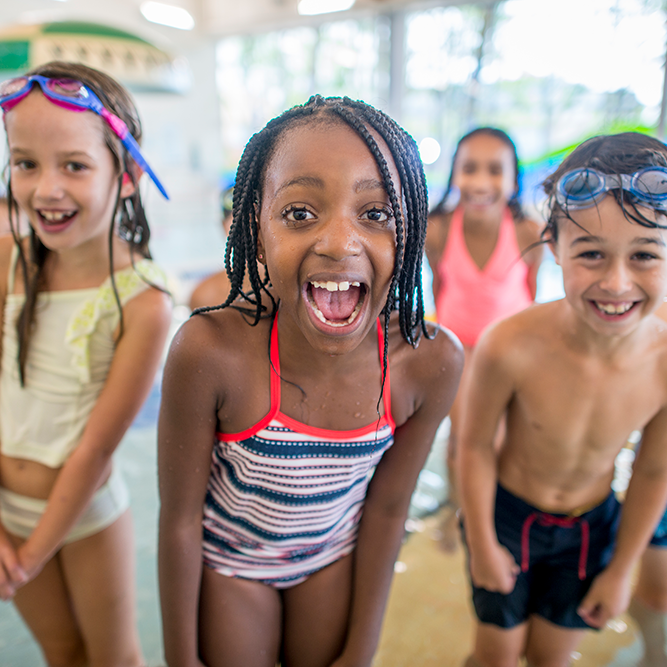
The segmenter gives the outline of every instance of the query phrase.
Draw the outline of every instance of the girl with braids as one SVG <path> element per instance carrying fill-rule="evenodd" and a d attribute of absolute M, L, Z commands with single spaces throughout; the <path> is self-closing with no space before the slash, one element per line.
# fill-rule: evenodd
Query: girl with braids
<path fill-rule="evenodd" d="M 541 225 L 525 216 L 519 201 L 520 188 L 518 158 L 514 143 L 506 133 L 496 128 L 480 127 L 461 137 L 454 154 L 448 186 L 442 199 L 429 216 L 426 252 L 433 276 L 433 288 L 438 322 L 453 331 L 464 345 L 467 360 L 483 329 L 496 320 L 507 317 L 529 306 L 535 298 L 537 273 L 542 257 L 542 247 L 539 243 Z M 455 467 L 461 407 L 459 394 L 450 413 L 451 424 L 447 449 L 448 497 L 441 528 L 442 534 L 441 544 L 446 551 L 455 551 L 459 542 L 456 513 L 459 507 Z"/>
<path fill-rule="evenodd" d="M 469 377 L 463 388 L 464 406 L 459 455 L 463 516 L 477 624 L 473 653 L 465 665 L 489 667 L 518 665 L 523 656 L 531 667 L 565 667 L 587 628 L 600 628 L 629 605 L 632 572 L 649 541 L 667 502 L 667 327 L 655 314 L 667 294 L 667 148 L 659 140 L 636 133 L 594 137 L 578 147 L 543 184 L 549 199 L 549 216 L 544 236 L 562 269 L 565 298 L 534 306 L 491 326 L 481 337 L 472 356 Z M 617 454 L 634 431 L 643 430 L 643 444 L 637 456 L 622 511 L 611 488 Z M 506 431 L 500 448 L 494 446 L 499 423 L 505 417 Z"/>
<path fill-rule="evenodd" d="M 0 238 L 0 297 L 3 322 L 0 397 L 0 597 L 13 600 L 42 649 L 47 665 L 143 665 L 135 623 L 132 528 L 126 487 L 112 461 L 112 454 L 150 390 L 171 319 L 168 295 L 154 285 L 163 279 L 148 253 L 149 232 L 137 184 L 143 169 L 159 182 L 139 152 L 141 129 L 133 102 L 126 91 L 107 75 L 80 65 L 52 62 L 0 85 L 0 106 L 3 110 L 9 150 L 8 189 L 13 237 Z M 21 238 L 15 229 L 18 211 L 30 221 L 29 237 Z"/>
<path fill-rule="evenodd" d="M 415 142 L 392 119 L 362 102 L 317 96 L 277 117 L 249 141 L 238 167 L 226 264 L 233 290 L 222 306 L 197 310 L 176 336 L 166 363 L 158 434 L 161 507 L 159 565 L 166 661 L 171 667 L 202 666 L 276 667 L 336 667 L 370 665 L 379 637 L 383 613 L 412 491 L 438 426 L 450 407 L 461 373 L 462 351 L 450 334 L 424 323 L 420 275 L 427 210 L 425 179 Z M 252 286 L 251 293 L 241 294 L 246 270 Z"/>

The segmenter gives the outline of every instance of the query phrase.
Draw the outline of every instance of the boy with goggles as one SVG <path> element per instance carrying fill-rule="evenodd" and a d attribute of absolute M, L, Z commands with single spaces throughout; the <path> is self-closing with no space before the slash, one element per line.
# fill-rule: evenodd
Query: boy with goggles
<path fill-rule="evenodd" d="M 641 205 L 662 211 L 667 210 L 667 168 L 655 166 L 642 169 L 631 175 L 625 174 L 607 174 L 590 167 L 575 169 L 566 173 L 559 179 L 554 193 L 556 201 L 563 210 L 579 210 L 595 206 L 612 189 L 622 189 L 628 193 L 628 201 L 636 205 Z"/>
<path fill-rule="evenodd" d="M 634 568 L 646 549 L 667 503 L 667 328 L 654 314 L 667 298 L 667 225 L 665 221 L 667 147 L 656 139 L 636 132 L 592 138 L 577 147 L 543 184 L 548 200 L 548 222 L 543 234 L 563 272 L 565 298 L 535 305 L 488 328 L 476 347 L 463 395 L 466 407 L 461 430 L 459 472 L 473 602 L 477 619 L 475 644 L 465 667 L 517 667 L 523 659 L 533 667 L 566 667 L 588 628 L 599 629 L 629 606 Z M 617 454 L 635 429 L 644 433 L 622 509 L 611 487 Z M 667 583 L 667 567 L 650 578 L 654 589 Z M 494 441 L 501 419 L 507 427 L 500 448 Z"/>
<path fill-rule="evenodd" d="M 119 117 L 107 110 L 94 92 L 80 81 L 66 78 L 50 78 L 39 75 L 17 77 L 0 84 L 0 107 L 5 112 L 10 110 L 30 93 L 34 84 L 38 84 L 46 98 L 57 105 L 70 110 L 78 112 L 89 110 L 101 116 L 120 140 L 132 158 L 141 169 L 146 172 L 165 198 L 169 199 L 167 192 L 141 153 L 139 146 L 126 125 Z"/>

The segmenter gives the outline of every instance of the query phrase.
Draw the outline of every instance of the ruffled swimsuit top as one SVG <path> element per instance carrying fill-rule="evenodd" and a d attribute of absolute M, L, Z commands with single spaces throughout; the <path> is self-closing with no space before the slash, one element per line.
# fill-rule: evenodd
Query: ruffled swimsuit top
<path fill-rule="evenodd" d="M 52 468 L 61 467 L 80 440 L 89 416 L 104 385 L 115 351 L 115 332 L 120 320 L 120 314 L 109 277 L 99 287 L 39 293 L 35 311 L 36 324 L 30 342 L 25 372 L 25 387 L 20 384 L 17 358 L 18 346 L 16 322 L 25 299 L 24 294 L 12 294 L 17 250 L 12 259 L 4 312 L 2 343 L 2 371 L 0 377 L 0 451 L 7 456 L 35 461 Z M 160 286 L 165 284 L 164 274 L 152 261 L 144 259 L 113 274 L 122 306 L 148 288 L 150 283 Z"/>

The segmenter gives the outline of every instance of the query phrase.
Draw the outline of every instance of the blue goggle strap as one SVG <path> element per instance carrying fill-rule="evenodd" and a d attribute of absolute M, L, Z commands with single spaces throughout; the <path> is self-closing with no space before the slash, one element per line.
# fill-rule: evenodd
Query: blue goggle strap
<path fill-rule="evenodd" d="M 630 193 L 637 201 L 662 210 L 667 208 L 667 190 L 663 193 L 651 193 L 646 187 L 638 188 L 642 175 L 647 172 L 662 172 L 667 182 L 667 169 L 660 167 L 649 167 L 639 171 L 632 175 L 624 174 L 606 174 L 590 168 L 577 169 L 565 174 L 559 181 L 557 186 L 556 199 L 560 206 L 575 210 L 591 207 L 603 198 L 610 189 L 622 189 Z M 594 188 L 583 189 L 579 194 L 568 192 L 567 185 L 577 178 L 585 175 L 592 172 L 598 178 L 599 184 Z"/>
<path fill-rule="evenodd" d="M 26 76 L 26 85 L 17 91 L 0 99 L 0 104 L 7 102 L 26 95 L 34 83 L 38 83 L 45 97 L 60 101 L 72 107 L 78 107 L 82 110 L 90 110 L 102 117 L 118 137 L 130 155 L 140 168 L 147 173 L 162 195 L 169 200 L 166 190 L 143 156 L 138 144 L 123 121 L 105 107 L 95 93 L 82 83 L 82 90 L 85 95 L 71 96 L 60 94 L 49 87 L 50 78 L 39 75 Z"/>

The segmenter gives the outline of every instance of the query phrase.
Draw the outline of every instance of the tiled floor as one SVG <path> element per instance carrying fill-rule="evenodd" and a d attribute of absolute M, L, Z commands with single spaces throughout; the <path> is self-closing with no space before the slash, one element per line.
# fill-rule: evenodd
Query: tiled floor
<path fill-rule="evenodd" d="M 452 555 L 444 554 L 438 546 L 438 515 L 426 516 L 446 496 L 446 485 L 442 477 L 443 448 L 447 433 L 445 427 L 440 434 L 414 497 L 412 512 L 414 532 L 410 534 L 401 552 L 387 613 L 380 649 L 374 667 L 458 667 L 470 648 L 473 628 L 462 551 Z M 131 489 L 137 542 L 139 620 L 143 648 L 149 665 L 156 666 L 162 664 L 161 635 L 157 598 L 156 565 L 157 500 L 155 441 L 156 437 L 154 422 L 158 397 L 154 392 L 139 418 L 122 443 L 118 455 L 118 461 Z M 590 633 L 580 649 L 580 655 L 574 663 L 577 667 L 629 667 L 637 662 L 640 648 L 630 620 L 623 618 L 599 634 Z M 44 667 L 39 652 L 11 605 L 0 603 L 0 667 Z"/>

